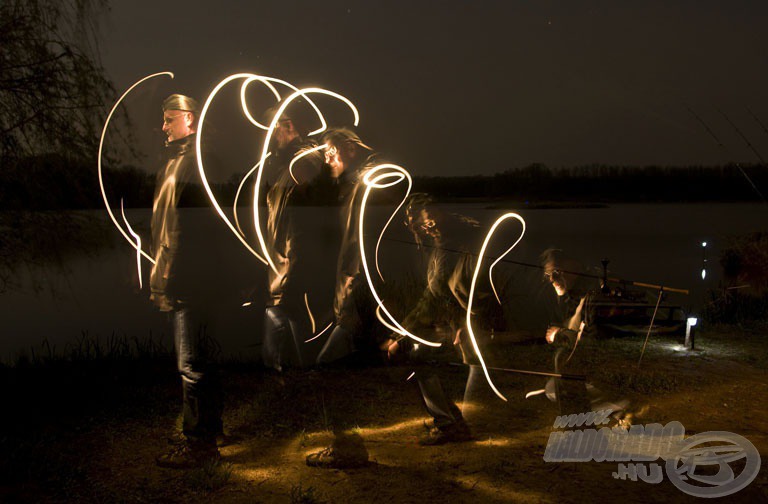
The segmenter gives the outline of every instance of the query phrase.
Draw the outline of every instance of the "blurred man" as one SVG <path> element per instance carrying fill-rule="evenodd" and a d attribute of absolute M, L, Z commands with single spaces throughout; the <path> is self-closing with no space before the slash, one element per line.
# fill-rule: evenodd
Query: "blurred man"
<path fill-rule="evenodd" d="M 416 335 L 438 328 L 437 334 L 443 334 L 443 346 L 437 349 L 423 345 L 416 345 L 408 338 L 393 335 L 387 349 L 391 359 L 398 354 L 409 353 L 417 360 L 455 360 L 457 352 L 465 364 L 474 363 L 475 359 L 466 331 L 465 320 L 470 283 L 476 263 L 475 258 L 467 251 L 463 242 L 471 238 L 472 232 L 469 228 L 478 226 L 475 222 L 469 219 L 442 213 L 428 195 L 418 193 L 411 196 L 406 207 L 406 225 L 419 245 L 427 256 L 427 284 L 418 302 L 403 320 L 401 325 Z M 425 408 L 434 419 L 425 436 L 420 439 L 421 445 L 438 445 L 447 443 L 468 441 L 472 438 L 470 430 L 460 410 L 444 389 L 445 380 L 435 366 L 422 366 L 415 374 Z M 477 320 L 489 320 L 488 316 L 476 314 Z M 476 309 L 482 312 L 483 304 L 477 303 Z"/>
<path fill-rule="evenodd" d="M 374 324 L 372 300 L 367 284 L 361 277 L 361 260 L 359 250 L 358 220 L 364 188 L 361 178 L 366 167 L 374 163 L 372 149 L 363 143 L 357 134 L 349 128 L 332 129 L 324 135 L 323 140 L 326 146 L 324 172 L 315 185 L 315 189 L 327 203 L 338 207 L 340 211 L 337 231 L 333 233 L 340 241 L 336 273 L 336 290 L 334 300 L 334 327 L 317 358 L 317 364 L 325 365 L 339 362 L 364 346 L 364 340 L 368 338 Z M 331 446 L 307 457 L 306 462 L 308 466 L 324 468 L 345 468 L 361 466 L 368 462 L 368 453 L 359 434 L 344 432 L 344 412 L 330 405 L 328 409 L 334 436 Z"/>
<path fill-rule="evenodd" d="M 328 297 L 328 293 L 316 288 L 317 284 L 331 286 L 332 280 L 311 282 L 323 273 L 317 273 L 322 267 L 318 262 L 321 224 L 318 217 L 301 208 L 313 203 L 310 189 L 313 180 L 319 176 L 324 156 L 320 151 L 310 151 L 318 145 L 307 137 L 309 121 L 300 112 L 304 104 L 295 102 L 278 120 L 275 127 L 270 157 L 266 168 L 272 172 L 277 171 L 277 178 L 267 195 L 268 216 L 267 229 L 267 243 L 277 271 L 268 268 L 269 299 L 265 314 L 265 331 L 262 349 L 263 362 L 268 367 L 281 371 L 285 364 L 304 366 L 313 364 L 316 354 L 315 346 L 303 343 L 312 335 L 310 300 L 316 308 L 320 299 Z M 273 107 L 266 115 L 270 121 L 278 107 Z"/>
<path fill-rule="evenodd" d="M 366 169 L 374 166 L 375 158 L 372 149 L 362 142 L 359 136 L 350 129 L 341 128 L 328 131 L 322 138 L 326 146 L 326 186 L 330 189 L 326 198 L 340 207 L 340 244 L 336 272 L 336 290 L 334 300 L 334 328 L 317 358 L 318 364 L 330 364 L 346 357 L 370 343 L 365 341 L 370 334 L 365 334 L 373 320 L 373 305 L 368 286 L 361 273 L 361 260 L 359 250 L 358 224 L 362 197 L 365 189 L 362 180 Z"/>
<path fill-rule="evenodd" d="M 151 223 L 152 247 L 155 263 L 152 268 L 150 278 L 151 300 L 161 311 L 169 313 L 172 320 L 178 370 L 181 376 L 183 392 L 183 438 L 171 451 L 157 458 L 158 466 L 180 468 L 196 467 L 219 458 L 215 437 L 222 432 L 222 398 L 215 356 L 218 347 L 212 336 L 212 308 L 206 283 L 201 277 L 204 273 L 205 251 L 197 247 L 206 238 L 196 236 L 197 226 L 179 211 L 179 207 L 199 202 L 199 178 L 195 152 L 198 104 L 193 98 L 174 93 L 163 102 L 163 131 L 167 136 L 164 166 L 158 171 Z"/>

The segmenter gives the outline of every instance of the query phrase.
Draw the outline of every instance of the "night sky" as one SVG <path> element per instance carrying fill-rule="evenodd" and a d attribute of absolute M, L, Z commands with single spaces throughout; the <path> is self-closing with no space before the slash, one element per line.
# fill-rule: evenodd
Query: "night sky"
<path fill-rule="evenodd" d="M 159 133 L 159 101 L 175 90 L 202 98 L 228 74 L 245 71 L 281 78 L 300 86 L 319 86 L 344 94 L 359 106 L 363 139 L 417 175 L 490 174 L 540 161 L 553 168 L 594 163 L 628 165 L 714 165 L 734 160 L 750 164 L 759 161 L 718 110 L 728 115 L 764 157 L 768 157 L 768 134 L 748 110 L 768 126 L 768 45 L 766 39 L 768 4 L 764 1 L 653 1 L 631 2 L 599 1 L 336 1 L 293 0 L 236 2 L 116 0 L 104 26 L 101 49 L 105 67 L 120 92 L 142 76 L 167 69 L 176 73 L 176 79 L 153 83 L 127 102 L 131 114 L 157 116 L 154 133 Z M 243 140 L 238 145 L 248 145 L 253 133 L 237 117 L 219 113 L 217 129 L 226 136 Z M 725 145 L 720 148 L 686 107 L 695 111 Z M 251 166 L 235 166 L 257 158 L 254 148 L 231 166 L 234 172 Z M 226 111 L 226 93 L 217 104 Z M 136 128 L 151 129 L 141 119 Z"/>

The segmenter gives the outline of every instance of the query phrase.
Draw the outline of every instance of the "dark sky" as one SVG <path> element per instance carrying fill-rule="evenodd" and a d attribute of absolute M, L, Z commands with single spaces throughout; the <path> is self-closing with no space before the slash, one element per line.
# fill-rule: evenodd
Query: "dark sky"
<path fill-rule="evenodd" d="M 220 80 L 230 74 L 245 71 L 281 78 L 301 86 L 319 86 L 344 94 L 359 106 L 363 139 L 417 175 L 493 173 L 539 161 L 553 167 L 595 163 L 633 165 L 713 165 L 732 160 L 758 162 L 718 109 L 738 126 L 764 157 L 768 157 L 768 135 L 747 109 L 768 126 L 768 1 L 644 1 L 640 2 L 515 0 L 499 1 L 311 1 L 301 0 L 160 2 L 147 0 L 115 1 L 105 26 L 102 48 L 104 65 L 120 91 L 147 74 L 167 69 L 176 72 L 176 80 L 156 83 L 127 103 L 133 113 L 157 113 L 162 97 L 177 90 L 203 98 Z M 238 118 L 219 114 L 216 127 L 227 136 L 257 138 Z M 698 113 L 725 145 L 720 148 L 685 107 Z M 226 111 L 230 96 L 222 95 L 216 106 Z M 255 158 L 255 152 L 240 152 L 243 163 Z"/>

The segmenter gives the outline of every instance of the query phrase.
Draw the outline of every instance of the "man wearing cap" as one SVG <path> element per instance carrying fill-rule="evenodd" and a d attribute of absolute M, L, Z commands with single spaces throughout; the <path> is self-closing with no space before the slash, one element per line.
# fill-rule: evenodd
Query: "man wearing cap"
<path fill-rule="evenodd" d="M 360 276 L 361 267 L 359 247 L 358 223 L 361 201 L 364 190 L 362 180 L 366 167 L 374 166 L 375 158 L 371 148 L 364 144 L 355 132 L 346 128 L 331 129 L 322 137 L 326 148 L 323 172 L 313 185 L 327 203 L 339 207 L 338 229 L 334 236 L 340 244 L 336 272 L 336 290 L 333 302 L 334 314 L 334 327 L 317 358 L 317 364 L 325 365 L 339 362 L 361 348 L 365 334 L 373 325 L 373 305 L 367 284 Z M 365 465 L 368 461 L 368 453 L 359 434 L 343 431 L 343 412 L 331 405 L 328 409 L 335 439 L 328 448 L 307 456 L 306 461 L 308 466 L 324 468 L 347 468 Z"/>
<path fill-rule="evenodd" d="M 206 251 L 197 247 L 208 237 L 197 237 L 198 227 L 187 221 L 188 216 L 179 211 L 179 207 L 201 203 L 201 190 L 195 151 L 198 104 L 193 98 L 174 93 L 163 102 L 163 133 L 167 136 L 164 165 L 158 172 L 151 220 L 152 250 L 155 262 L 150 275 L 151 300 L 160 311 L 167 312 L 172 320 L 178 370 L 181 376 L 183 393 L 183 436 L 171 451 L 157 458 L 157 464 L 163 467 L 180 468 L 196 467 L 219 458 L 215 437 L 222 431 L 222 401 L 220 385 L 214 359 L 217 346 L 211 336 L 212 322 L 212 301 L 204 278 Z"/>
<path fill-rule="evenodd" d="M 361 274 L 361 261 L 359 247 L 358 225 L 361 202 L 364 191 L 362 180 L 366 169 L 376 164 L 376 157 L 371 148 L 362 142 L 359 136 L 352 130 L 345 128 L 339 128 L 328 131 L 322 138 L 326 146 L 326 176 L 333 182 L 334 192 L 332 197 L 340 208 L 340 234 L 341 238 L 336 271 L 336 288 L 334 300 L 334 310 L 335 322 L 333 330 L 317 358 L 318 364 L 329 364 L 337 361 L 360 349 L 367 320 L 373 320 L 373 304 L 368 287 Z"/>

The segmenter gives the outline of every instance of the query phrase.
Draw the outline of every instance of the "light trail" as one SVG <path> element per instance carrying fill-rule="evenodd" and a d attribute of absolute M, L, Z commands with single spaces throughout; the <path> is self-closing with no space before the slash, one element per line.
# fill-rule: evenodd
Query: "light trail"
<path fill-rule="evenodd" d="M 377 241 L 374 258 L 377 272 L 381 280 L 384 282 L 384 278 L 380 270 L 378 256 L 379 258 L 379 250 L 382 239 L 388 227 L 397 213 L 406 201 L 412 187 L 412 180 L 409 173 L 405 170 L 404 174 L 408 180 L 408 188 L 406 193 L 400 203 L 395 209 L 382 229 Z"/>
<path fill-rule="evenodd" d="M 335 324 L 331 321 L 324 329 L 317 334 L 310 338 L 306 340 L 305 339 L 305 343 L 308 343 L 318 338 L 323 334 L 331 327 Z"/>
<path fill-rule="evenodd" d="M 138 278 L 140 289 L 144 288 L 143 287 L 142 275 L 141 266 L 141 238 L 131 227 L 125 215 L 124 207 L 123 203 L 123 199 L 121 197 L 121 212 L 123 219 L 130 234 L 136 239 L 136 243 L 135 247 L 137 251 L 136 254 L 137 266 Z"/>
<path fill-rule="evenodd" d="M 115 103 L 110 111 L 105 122 L 100 139 L 98 151 L 97 168 L 100 188 L 104 203 L 111 220 L 123 236 L 131 245 L 135 247 L 134 243 L 123 228 L 118 222 L 112 210 L 106 194 L 103 178 L 102 159 L 104 141 L 108 126 L 114 113 L 125 97 L 135 88 L 144 82 L 155 77 L 167 75 L 174 79 L 173 73 L 165 71 L 149 75 L 141 79 L 128 88 Z M 156 261 L 148 254 L 142 250 L 139 245 L 137 252 L 138 252 L 154 265 Z"/>
<path fill-rule="evenodd" d="M 270 89 L 279 103 L 282 98 L 278 91 L 272 86 L 271 81 L 287 87 L 295 92 L 300 90 L 296 87 L 288 82 L 275 78 L 254 75 L 245 81 L 241 87 L 241 103 L 244 114 L 250 122 L 261 129 L 267 130 L 270 129 L 260 123 L 252 117 L 247 106 L 247 102 L 245 98 L 245 91 L 250 82 L 257 81 L 261 82 Z M 312 136 L 327 130 L 327 124 L 324 117 L 315 103 L 309 97 L 304 96 L 315 111 L 321 124 L 321 127 L 309 133 L 308 136 Z"/>
<path fill-rule="evenodd" d="M 246 174 L 241 181 L 236 192 L 233 204 L 233 214 L 236 226 L 241 235 L 245 236 L 240 225 L 237 212 L 237 205 L 240 194 L 244 185 L 246 181 L 259 167 L 263 165 L 263 161 L 255 165 Z M 268 153 L 267 157 L 272 154 Z"/>
<path fill-rule="evenodd" d="M 272 119 L 264 141 L 260 163 L 264 162 L 268 150 L 272 135 L 279 120 L 290 103 L 301 96 L 309 100 L 307 94 L 322 94 L 334 97 L 342 101 L 349 106 L 353 113 L 354 117 L 354 125 L 357 126 L 359 122 L 359 112 L 352 102 L 346 98 L 334 92 L 319 88 L 306 88 L 294 91 L 291 95 L 284 99 Z M 277 268 L 269 253 L 261 226 L 261 221 L 259 213 L 259 190 L 261 186 L 261 180 L 263 173 L 263 166 L 257 171 L 253 201 L 253 210 L 255 227 L 258 241 L 265 258 L 264 262 L 269 265 L 274 272 L 278 273 Z M 253 74 L 236 74 L 227 78 L 217 87 L 216 91 L 224 84 L 235 78 L 247 76 L 253 76 Z"/>
<path fill-rule="evenodd" d="M 258 80 L 264 84 L 273 94 L 277 102 L 281 101 L 281 96 L 275 87 L 266 79 L 256 76 L 246 79 L 242 84 L 240 93 L 241 105 L 244 114 L 248 121 L 259 128 L 265 130 L 269 129 L 259 122 L 251 115 L 247 104 L 246 95 L 246 89 L 251 82 Z"/>
<path fill-rule="evenodd" d="M 233 80 L 242 78 L 259 77 L 249 73 L 240 73 L 231 75 L 222 80 L 211 92 L 206 100 L 199 117 L 196 141 L 196 150 L 198 169 L 205 190 L 214 208 L 224 222 L 238 239 L 257 259 L 267 265 L 268 261 L 253 249 L 250 245 L 232 224 L 223 211 L 212 191 L 205 172 L 202 159 L 201 146 L 201 141 L 203 130 L 205 116 L 212 101 L 221 88 Z M 263 163 L 267 156 L 267 152 L 263 152 L 259 163 L 263 168 Z M 258 197 L 258 189 L 255 196 Z"/>
<path fill-rule="evenodd" d="M 314 333 L 316 329 L 315 321 L 308 302 L 308 295 L 305 291 L 304 296 L 304 300 L 307 311 L 311 326 L 311 332 Z"/>
<path fill-rule="evenodd" d="M 470 290 L 467 302 L 466 319 L 466 325 L 470 340 L 475 351 L 487 381 L 489 385 L 496 395 L 503 400 L 507 401 L 506 397 L 498 391 L 491 379 L 486 365 L 483 358 L 472 327 L 472 305 L 477 281 L 482 263 L 482 259 L 485 254 L 486 249 L 490 240 L 498 226 L 507 219 L 514 219 L 519 221 L 523 227 L 520 237 L 515 242 L 501 257 L 502 258 L 514 248 L 522 238 L 525 232 L 525 221 L 518 213 L 511 212 L 503 215 L 497 219 L 491 227 L 485 238 L 479 254 L 478 260 L 470 286 Z M 495 265 L 498 260 L 492 264 Z"/>
<path fill-rule="evenodd" d="M 288 168 L 289 169 L 289 173 L 294 182 L 298 185 L 301 184 L 294 175 L 293 171 L 293 167 L 296 162 L 306 156 L 314 152 L 325 149 L 326 145 L 325 144 L 309 149 L 305 149 L 298 153 L 291 161 Z"/>
<path fill-rule="evenodd" d="M 396 185 L 404 180 L 408 180 L 408 188 L 405 195 L 406 199 L 412 186 L 410 174 L 402 167 L 392 164 L 381 164 L 370 169 L 363 178 L 365 190 L 361 203 L 358 227 L 359 245 L 363 270 L 370 290 L 378 305 L 377 309 L 384 313 L 391 324 L 386 326 L 398 334 L 409 337 L 420 343 L 433 347 L 438 347 L 443 344 L 425 340 L 411 333 L 403 327 L 397 321 L 389 312 L 375 289 L 367 262 L 364 243 L 364 229 L 365 211 L 368 198 L 372 189 L 382 189 Z M 379 173 L 384 170 L 390 170 L 389 172 Z M 383 182 L 389 179 L 395 179 L 389 182 Z"/>
<path fill-rule="evenodd" d="M 522 231 L 518 239 L 514 243 L 511 247 L 510 247 L 500 256 L 491 264 L 488 271 L 490 284 L 495 297 L 499 305 L 502 304 L 499 296 L 495 287 L 493 280 L 493 268 L 510 252 L 515 248 L 522 239 L 525 233 L 526 229 L 526 225 L 524 220 L 518 214 L 518 219 L 521 223 L 523 227 Z M 482 254 L 479 256 L 482 257 Z"/>

